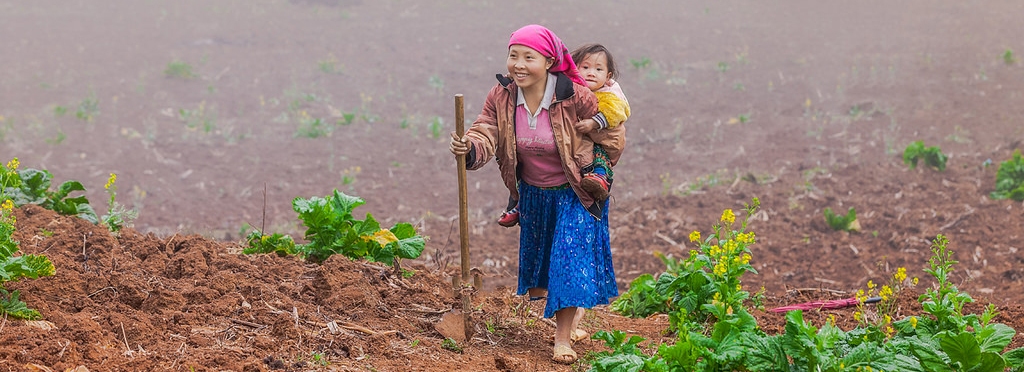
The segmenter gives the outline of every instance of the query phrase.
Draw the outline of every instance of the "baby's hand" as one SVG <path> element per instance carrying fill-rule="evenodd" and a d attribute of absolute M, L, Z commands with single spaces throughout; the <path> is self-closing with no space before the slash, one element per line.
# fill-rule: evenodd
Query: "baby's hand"
<path fill-rule="evenodd" d="M 598 124 L 595 120 L 591 119 L 585 119 L 580 121 L 574 125 L 577 131 L 583 134 L 587 134 L 599 128 Z"/>

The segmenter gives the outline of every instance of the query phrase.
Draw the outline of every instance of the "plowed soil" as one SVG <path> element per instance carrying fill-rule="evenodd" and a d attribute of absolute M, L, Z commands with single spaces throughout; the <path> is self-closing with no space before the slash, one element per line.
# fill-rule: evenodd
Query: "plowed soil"
<path fill-rule="evenodd" d="M 584 369 L 550 362 L 553 327 L 536 316 L 542 305 L 514 295 L 518 232 L 495 224 L 506 197 L 493 164 L 469 174 L 470 264 L 483 272 L 483 288 L 473 295 L 473 338 L 454 351 L 444 347 L 435 326 L 442 315 L 461 306 L 450 285 L 460 266 L 456 170 L 445 139 L 454 126 L 453 95 L 465 94 L 467 119 L 475 118 L 495 73 L 503 72 L 507 34 L 524 24 L 541 22 L 572 46 L 600 41 L 614 52 L 632 108 L 626 152 L 617 168 L 610 220 L 615 267 L 622 292 L 635 277 L 664 270 L 654 253 L 685 255 L 690 231 L 708 232 L 725 208 L 740 209 L 755 196 L 763 203 L 749 228 L 757 234 L 752 263 L 759 273 L 743 277 L 746 291 L 766 290 L 766 307 L 850 296 L 870 280 L 881 284 L 901 266 L 922 282 L 901 295 L 900 315 L 920 314 L 917 296 L 934 283 L 924 272 L 936 234 L 948 236 L 957 260 L 953 280 L 976 299 L 969 312 L 994 303 L 1002 314 L 995 320 L 1024 331 L 1023 203 L 990 198 L 999 164 L 1020 148 L 1024 133 L 1024 70 L 1013 51 L 1024 51 L 1018 2 L 868 1 L 846 4 L 804 0 L 776 4 L 741 1 L 558 2 L 293 0 L 289 1 L 134 1 L 77 2 L 0 2 L 0 162 L 18 156 L 23 168 L 49 169 L 57 181 L 81 180 L 95 209 L 105 210 L 107 175 L 118 173 L 118 201 L 140 211 L 133 227 L 114 235 L 102 227 L 33 206 L 19 208 L 16 238 L 23 253 L 45 254 L 56 264 L 56 276 L 5 284 L 49 323 L 4 319 L 0 325 L 0 370 L 61 371 L 82 367 L 95 371 L 549 371 Z M 241 255 L 241 238 L 250 227 L 302 237 L 303 229 L 291 207 L 291 198 L 329 195 L 334 188 L 367 200 L 355 215 L 370 213 L 385 226 L 408 220 L 429 238 L 422 258 L 402 265 L 415 273 L 408 278 L 388 267 L 334 257 L 319 266 L 287 257 Z M 667 318 L 628 319 L 600 307 L 588 312 L 582 327 L 588 331 L 619 329 L 664 342 Z M 918 139 L 950 155 L 947 169 L 909 168 L 900 157 L 905 146 Z M 843 212 L 852 207 L 859 215 L 860 233 L 833 232 L 823 221 L 824 208 Z M 835 313 L 841 327 L 853 328 L 852 309 L 809 312 L 813 323 Z M 781 332 L 782 316 L 757 311 L 762 329 Z M 589 339 L 574 346 L 581 355 L 604 348 Z M 1011 346 L 1024 345 L 1019 333 Z"/>

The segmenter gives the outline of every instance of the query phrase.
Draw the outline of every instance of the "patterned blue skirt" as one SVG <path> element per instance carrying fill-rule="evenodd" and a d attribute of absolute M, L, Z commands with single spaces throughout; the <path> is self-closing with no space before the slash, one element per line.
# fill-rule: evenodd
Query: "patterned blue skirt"
<path fill-rule="evenodd" d="M 547 288 L 547 299 L 543 317 L 552 317 L 556 311 L 569 307 L 591 308 L 600 304 L 608 304 L 610 299 L 618 295 L 610 249 L 608 215 L 608 200 L 604 202 L 603 217 L 599 220 L 592 217 L 570 187 L 551 189 L 541 188 L 519 182 L 520 238 L 519 275 L 517 294 L 524 295 L 529 288 Z"/>

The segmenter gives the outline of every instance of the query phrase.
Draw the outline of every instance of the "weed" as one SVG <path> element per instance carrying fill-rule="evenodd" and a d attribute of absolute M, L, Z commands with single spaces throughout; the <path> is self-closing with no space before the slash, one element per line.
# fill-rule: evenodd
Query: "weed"
<path fill-rule="evenodd" d="M 198 76 L 192 72 L 192 66 L 186 62 L 175 60 L 168 63 L 164 71 L 164 75 L 171 78 L 192 79 Z"/>
<path fill-rule="evenodd" d="M 916 141 L 908 145 L 904 151 L 902 156 L 904 163 L 908 165 L 912 169 L 916 168 L 919 160 L 924 159 L 925 164 L 940 171 L 944 171 L 948 157 L 937 146 L 925 147 L 923 141 Z"/>
<path fill-rule="evenodd" d="M 726 73 L 730 68 L 729 64 L 727 62 L 721 61 L 723 62 L 718 62 L 715 69 L 721 73 Z"/>
<path fill-rule="evenodd" d="M 342 171 L 341 176 L 342 185 L 348 186 L 353 184 L 356 180 L 356 176 L 361 172 L 361 166 L 354 166 L 349 168 Z"/>
<path fill-rule="evenodd" d="M 443 349 L 462 354 L 463 350 L 454 339 L 450 338 L 446 338 L 442 341 L 441 346 Z"/>
<path fill-rule="evenodd" d="M 1014 52 L 1010 49 L 1006 49 L 1004 53 L 1002 54 L 1002 58 L 1005 64 L 1009 65 L 1013 65 L 1017 62 L 1017 58 L 1015 56 Z"/>
<path fill-rule="evenodd" d="M 195 132 L 201 131 L 204 134 L 211 134 L 217 130 L 217 123 L 216 114 L 213 109 L 207 110 L 205 101 L 201 101 L 197 108 L 190 110 L 183 108 L 179 110 L 179 118 L 185 125 L 187 130 Z"/>
<path fill-rule="evenodd" d="M 90 123 L 100 112 L 99 109 L 99 102 L 94 92 L 90 92 L 88 96 L 79 103 L 76 113 L 76 118 Z"/>
<path fill-rule="evenodd" d="M 413 348 L 419 345 L 421 341 L 418 339 L 411 341 L 409 347 L 412 348 Z"/>
<path fill-rule="evenodd" d="M 856 232 L 860 230 L 860 225 L 857 219 L 856 212 L 853 207 L 849 208 L 846 215 L 836 215 L 831 208 L 826 207 L 824 210 L 824 217 L 826 222 L 831 229 L 838 231 Z"/>
<path fill-rule="evenodd" d="M 336 125 L 344 125 L 346 126 L 351 124 L 355 118 L 356 114 L 354 113 L 348 112 L 344 112 L 346 113 L 342 113 L 342 117 L 336 121 Z"/>
<path fill-rule="evenodd" d="M 436 116 L 432 121 L 429 127 L 431 134 L 431 138 L 437 139 L 442 137 L 444 126 L 444 121 L 442 117 Z"/>
<path fill-rule="evenodd" d="M 445 84 L 443 80 L 440 76 L 434 74 L 430 76 L 428 81 L 428 85 L 434 89 L 438 94 L 443 93 L 444 88 Z"/>
<path fill-rule="evenodd" d="M 116 193 L 117 189 L 116 182 L 117 177 L 115 173 L 111 173 L 107 182 L 104 187 L 109 196 L 108 205 L 108 213 L 101 217 L 100 221 L 104 225 L 112 232 L 117 232 L 126 226 L 130 227 L 132 222 L 138 215 L 137 210 L 130 210 L 116 201 Z"/>
<path fill-rule="evenodd" d="M 44 237 L 52 237 L 54 233 L 51 231 L 41 227 L 39 229 L 39 234 Z"/>
<path fill-rule="evenodd" d="M 944 140 L 957 143 L 969 143 L 973 141 L 970 138 L 970 131 L 967 129 L 959 125 L 954 125 L 954 132 L 946 137 Z"/>
<path fill-rule="evenodd" d="M 338 65 L 338 62 L 335 56 L 331 54 L 328 59 L 319 61 L 318 65 L 320 71 L 329 74 L 340 74 L 342 71 L 342 67 Z"/>
<path fill-rule="evenodd" d="M 67 112 L 67 108 L 59 105 L 55 106 L 54 106 L 53 110 L 55 118 L 56 117 L 60 117 L 64 116 Z"/>
<path fill-rule="evenodd" d="M 631 59 L 630 62 L 633 67 L 638 70 L 641 70 L 645 69 L 649 67 L 651 63 L 650 59 L 646 57 L 642 57 L 639 59 Z"/>
<path fill-rule="evenodd" d="M 328 124 L 324 123 L 322 119 L 312 117 L 304 110 L 299 112 L 299 125 L 294 134 L 293 137 L 317 138 L 329 135 L 331 131 L 331 127 Z"/>
<path fill-rule="evenodd" d="M 1017 201 L 1024 201 L 1024 157 L 1023 159 L 1019 149 L 1014 151 L 1012 158 L 1001 163 L 996 176 L 995 190 L 989 195 L 994 199 L 1011 199 Z"/>
<path fill-rule="evenodd" d="M 64 132 L 58 128 L 58 131 L 55 137 L 45 139 L 45 142 L 52 145 L 58 145 L 62 143 L 66 138 L 66 136 Z"/>

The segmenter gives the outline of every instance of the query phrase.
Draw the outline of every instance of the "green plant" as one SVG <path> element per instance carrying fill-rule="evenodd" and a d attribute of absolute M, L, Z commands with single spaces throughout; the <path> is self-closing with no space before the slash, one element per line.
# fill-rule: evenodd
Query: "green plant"
<path fill-rule="evenodd" d="M 164 71 L 164 75 L 171 78 L 192 79 L 196 77 L 192 70 L 192 66 L 186 62 L 175 60 L 168 63 Z"/>
<path fill-rule="evenodd" d="M 461 354 L 463 351 L 462 347 L 452 338 L 446 338 L 442 340 L 441 347 L 446 350 L 447 350 Z"/>
<path fill-rule="evenodd" d="M 1006 49 L 1004 53 L 1002 54 L 1002 58 L 1005 64 L 1010 65 L 1016 63 L 1017 59 L 1014 54 L 1014 52 L 1010 49 Z"/>
<path fill-rule="evenodd" d="M 690 322 L 678 323 L 675 343 L 641 346 L 644 339 L 617 331 L 595 333 L 594 339 L 603 339 L 610 351 L 600 352 L 590 361 L 592 371 L 751 371 L 756 372 L 779 371 L 978 371 L 1024 371 L 1024 347 L 1001 353 L 1009 345 L 1016 333 L 1011 327 L 991 321 L 998 315 L 992 304 L 981 314 L 962 314 L 963 304 L 970 302 L 970 296 L 956 290 L 948 278 L 955 262 L 946 247 L 947 240 L 940 234 L 934 242 L 927 272 L 935 276 L 939 284 L 918 299 L 929 316 L 910 316 L 895 322 L 886 314 L 869 323 L 860 311 L 853 314 L 861 324 L 848 332 L 838 328 L 832 315 L 819 329 L 804 319 L 800 309 L 787 312 L 784 334 L 765 335 L 741 303 L 728 300 L 740 291 L 738 280 L 743 271 L 729 277 L 737 280 L 736 292 L 726 291 L 708 301 L 695 301 L 699 306 L 712 315 L 705 325 Z M 693 293 L 703 291 L 706 284 L 699 283 L 682 291 L 673 292 L 670 302 L 694 298 Z M 716 233 L 702 242 L 698 231 L 689 238 L 703 246 L 723 240 Z M 690 316 L 686 309 L 674 309 L 669 315 L 672 320 Z M 893 277 L 894 283 L 906 280 L 905 271 L 897 270 Z M 878 295 L 896 294 L 882 288 Z M 680 269 L 670 264 L 666 272 Z M 655 350 L 650 355 L 644 350 Z M 728 215 L 723 213 L 723 223 Z"/>
<path fill-rule="evenodd" d="M 445 84 L 442 78 L 436 74 L 430 76 L 428 81 L 428 85 L 432 87 L 433 89 L 439 93 L 443 92 Z"/>
<path fill-rule="evenodd" d="M 1001 163 L 996 176 L 995 190 L 989 195 L 994 199 L 1011 199 L 1017 201 L 1024 201 L 1024 157 L 1023 159 L 1019 149 L 1014 151 L 1012 158 Z"/>
<path fill-rule="evenodd" d="M 444 127 L 444 120 L 440 116 L 436 116 L 432 121 L 429 127 L 431 132 L 431 138 L 437 139 L 441 137 Z"/>
<path fill-rule="evenodd" d="M 936 146 L 926 147 L 922 141 L 916 141 L 907 146 L 903 153 L 903 160 L 905 164 L 909 165 L 911 169 L 916 168 L 919 160 L 923 159 L 925 164 L 942 172 L 946 167 L 947 155 L 943 154 L 940 148 Z"/>
<path fill-rule="evenodd" d="M 109 196 L 107 214 L 101 217 L 100 222 L 113 232 L 117 232 L 126 226 L 131 226 L 131 222 L 137 217 L 138 213 L 135 209 L 129 210 L 123 205 L 116 201 L 116 174 L 111 173 L 104 187 Z"/>
<path fill-rule="evenodd" d="M 332 54 L 330 54 L 328 59 L 319 61 L 319 70 L 325 73 L 332 74 L 339 74 L 342 72 L 342 68 L 338 64 L 337 58 Z"/>
<path fill-rule="evenodd" d="M 723 61 L 718 63 L 716 66 L 716 70 L 720 72 L 721 73 L 727 72 L 728 71 L 730 67 L 728 63 Z"/>
<path fill-rule="evenodd" d="M 100 113 L 98 100 L 93 92 L 90 92 L 90 94 L 80 102 L 76 111 L 76 118 L 88 122 L 90 122 Z"/>
<path fill-rule="evenodd" d="M 329 135 L 332 129 L 329 124 L 325 123 L 322 119 L 309 116 L 307 112 L 304 110 L 299 113 L 299 126 L 296 130 L 294 137 L 318 138 L 320 137 Z"/>
<path fill-rule="evenodd" d="M 183 108 L 179 110 L 179 118 L 185 125 L 187 130 L 194 132 L 200 131 L 204 134 L 211 134 L 217 130 L 217 116 L 215 110 L 211 109 L 207 109 L 205 101 L 201 101 L 195 109 L 189 110 Z"/>
<path fill-rule="evenodd" d="M 249 247 L 243 249 L 243 254 L 268 254 L 273 253 L 281 257 L 297 254 L 296 246 L 291 236 L 278 233 L 270 235 L 265 235 L 260 231 L 256 230 L 249 233 L 246 238 Z"/>
<path fill-rule="evenodd" d="M 640 70 L 645 69 L 649 67 L 651 63 L 650 59 L 646 57 L 642 57 L 639 59 L 631 59 L 630 62 L 635 69 Z"/>
<path fill-rule="evenodd" d="M 860 231 L 860 225 L 857 219 L 856 212 L 853 207 L 850 207 L 846 215 L 836 215 L 831 208 L 826 207 L 824 210 L 824 217 L 827 224 L 830 228 L 836 231 L 840 231 L 855 232 Z"/>
<path fill-rule="evenodd" d="M 315 364 L 321 366 L 328 366 L 330 363 L 327 359 L 326 355 L 324 353 L 314 352 L 311 356 L 311 361 Z"/>
<path fill-rule="evenodd" d="M 299 218 L 307 228 L 305 236 L 309 243 L 296 246 L 297 252 L 308 260 L 319 263 L 334 254 L 340 254 L 353 259 L 364 259 L 383 263 L 389 265 L 402 259 L 415 259 L 421 254 L 425 244 L 425 238 L 416 234 L 414 227 L 408 223 L 397 223 L 389 229 L 382 229 L 377 221 L 367 212 L 365 220 L 358 220 L 353 217 L 352 210 L 365 203 L 363 199 L 334 190 L 333 195 L 327 197 L 297 198 L 293 199 L 293 209 L 299 214 Z"/>
<path fill-rule="evenodd" d="M 69 197 L 71 193 L 78 191 L 85 192 L 85 188 L 80 182 L 71 180 L 63 182 L 56 191 L 49 191 L 53 176 L 49 171 L 33 169 L 16 170 L 20 165 L 18 159 L 14 157 L 0 172 L 0 194 L 5 199 L 11 199 L 16 206 L 27 204 L 36 204 L 64 215 L 76 215 L 94 224 L 99 222 L 97 215 L 85 196 Z"/>
<path fill-rule="evenodd" d="M 38 311 L 28 308 L 26 303 L 19 299 L 20 291 L 8 292 L 4 286 L 5 283 L 17 281 L 23 278 L 35 279 L 41 276 L 52 276 L 55 272 L 54 266 L 46 256 L 38 255 L 16 255 L 19 249 L 19 243 L 11 238 L 15 231 L 16 219 L 13 213 L 14 203 L 4 195 L 0 204 L 0 313 L 21 319 L 40 319 L 41 315 Z"/>

